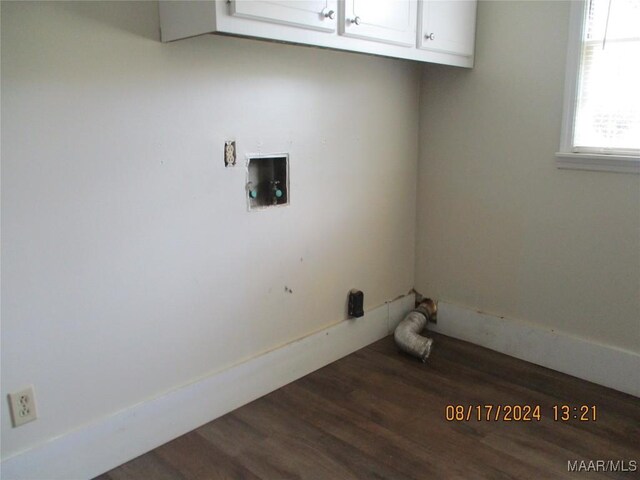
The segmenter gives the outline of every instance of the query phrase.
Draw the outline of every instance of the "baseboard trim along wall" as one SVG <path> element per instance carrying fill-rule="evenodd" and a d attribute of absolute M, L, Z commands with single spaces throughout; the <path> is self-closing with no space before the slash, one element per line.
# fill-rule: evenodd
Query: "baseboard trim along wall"
<path fill-rule="evenodd" d="M 1 468 L 3 478 L 14 480 L 25 479 L 90 479 L 109 470 L 318 369 L 380 339 L 389 334 L 414 305 L 414 294 L 409 294 L 365 313 L 364 317 L 344 321 L 258 356 L 196 382 L 134 406 L 2 461 Z"/>
<path fill-rule="evenodd" d="M 528 323 L 512 319 L 507 319 L 445 302 L 438 302 L 438 321 L 437 325 L 430 324 L 427 329 L 466 341 L 564 373 L 636 396 L 640 396 L 640 354 L 605 345 Z"/>

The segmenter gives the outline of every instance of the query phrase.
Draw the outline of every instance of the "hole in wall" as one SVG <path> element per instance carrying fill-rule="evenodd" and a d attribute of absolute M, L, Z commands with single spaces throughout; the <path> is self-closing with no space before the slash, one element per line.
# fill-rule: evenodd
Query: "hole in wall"
<path fill-rule="evenodd" d="M 290 203 L 289 184 L 289 154 L 281 154 L 257 155 L 247 155 L 247 177 L 246 192 L 248 200 L 248 206 L 249 210 L 258 210 L 287 205 Z"/>

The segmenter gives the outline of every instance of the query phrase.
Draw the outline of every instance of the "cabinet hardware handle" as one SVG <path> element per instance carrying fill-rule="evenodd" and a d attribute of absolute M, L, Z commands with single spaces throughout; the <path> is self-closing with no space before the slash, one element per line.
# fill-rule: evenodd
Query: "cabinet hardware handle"
<path fill-rule="evenodd" d="M 429 33 L 431 34 L 425 34 L 425 40 L 434 40 L 434 33 Z"/>
<path fill-rule="evenodd" d="M 360 17 L 358 16 L 357 16 L 354 18 L 349 20 L 351 24 L 360 25 L 361 21 Z"/>
<path fill-rule="evenodd" d="M 323 10 L 322 15 L 326 18 L 328 18 L 332 20 L 336 18 L 336 14 L 334 10 Z"/>

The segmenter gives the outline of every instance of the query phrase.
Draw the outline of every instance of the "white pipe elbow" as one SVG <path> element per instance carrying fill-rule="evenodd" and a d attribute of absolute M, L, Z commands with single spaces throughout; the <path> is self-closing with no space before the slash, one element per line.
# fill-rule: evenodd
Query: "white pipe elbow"
<path fill-rule="evenodd" d="M 426 362 L 426 360 L 430 355 L 433 343 L 433 339 L 419 335 L 425 328 L 428 320 L 435 317 L 436 311 L 435 305 L 432 300 L 428 300 L 415 310 L 411 311 L 397 327 L 394 332 L 394 340 L 399 349 L 413 356 L 420 358 L 422 362 Z"/>

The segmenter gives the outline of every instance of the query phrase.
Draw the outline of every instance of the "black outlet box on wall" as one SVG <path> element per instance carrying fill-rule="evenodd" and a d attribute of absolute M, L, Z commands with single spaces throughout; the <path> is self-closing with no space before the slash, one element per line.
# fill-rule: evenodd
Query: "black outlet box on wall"
<path fill-rule="evenodd" d="M 358 318 L 364 316 L 363 305 L 363 293 L 364 292 L 354 289 L 349 292 L 348 311 L 348 316 Z"/>

